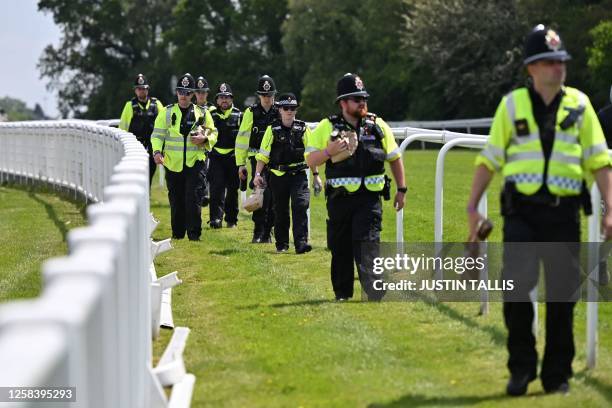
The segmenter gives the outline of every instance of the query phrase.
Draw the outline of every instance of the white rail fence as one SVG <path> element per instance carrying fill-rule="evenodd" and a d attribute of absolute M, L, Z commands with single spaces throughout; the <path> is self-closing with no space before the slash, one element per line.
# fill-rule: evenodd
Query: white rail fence
<path fill-rule="evenodd" d="M 69 405 L 76 407 L 189 407 L 195 378 L 185 371 L 182 355 L 189 329 L 177 328 L 157 367 L 152 367 L 152 340 L 159 332 L 159 325 L 173 327 L 170 305 L 170 289 L 180 282 L 174 273 L 158 279 L 152 261 L 156 255 L 171 248 L 169 240 L 154 243 L 149 237 L 156 225 L 149 212 L 148 157 L 140 143 L 129 133 L 89 122 L 71 121 L 0 123 L 0 180 L 23 184 L 45 183 L 93 203 L 87 210 L 90 226 L 74 229 L 68 235 L 69 256 L 48 260 L 43 267 L 43 290 L 38 298 L 11 302 L 0 306 L 0 384 L 4 386 L 27 387 L 76 387 L 76 402 Z M 172 387 L 170 399 L 166 397 L 163 386 Z M 30 403 L 18 402 L 14 406 L 25 407 Z"/>

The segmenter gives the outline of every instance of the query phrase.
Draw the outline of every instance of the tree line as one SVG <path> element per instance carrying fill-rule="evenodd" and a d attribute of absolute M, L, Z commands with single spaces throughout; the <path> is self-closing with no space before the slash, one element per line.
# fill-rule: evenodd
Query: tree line
<path fill-rule="evenodd" d="M 491 116 L 501 96 L 527 80 L 522 64 L 522 46 L 525 35 L 538 23 L 549 25 L 559 31 L 573 59 L 568 63 L 568 84 L 588 93 L 597 109 L 606 105 L 612 81 L 612 0 L 369 0 L 336 0 L 332 2 L 311 0 L 38 0 L 39 9 L 52 15 L 63 34 L 59 46 L 46 46 L 39 63 L 42 76 L 59 96 L 59 109 L 62 115 L 86 118 L 118 118 L 123 103 L 133 96 L 132 83 L 137 73 L 145 73 L 151 84 L 151 94 L 168 104 L 175 100 L 173 89 L 176 76 L 186 72 L 207 77 L 213 96 L 218 83 L 231 83 L 237 107 L 243 108 L 246 98 L 253 95 L 259 75 L 268 74 L 273 77 L 279 90 L 297 93 L 302 106 L 299 116 L 307 120 L 317 120 L 334 112 L 335 85 L 338 78 L 346 72 L 355 72 L 361 75 L 371 96 L 368 108 L 389 120 L 431 120 Z"/>

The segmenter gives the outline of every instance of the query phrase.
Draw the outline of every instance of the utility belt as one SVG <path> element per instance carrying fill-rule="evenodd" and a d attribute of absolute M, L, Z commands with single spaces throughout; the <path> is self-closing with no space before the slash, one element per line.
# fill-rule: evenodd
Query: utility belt
<path fill-rule="evenodd" d="M 556 208 L 578 209 L 582 207 L 585 215 L 592 215 L 592 207 L 590 194 L 585 182 L 583 181 L 580 195 L 563 197 L 554 195 L 547 191 L 539 191 L 532 195 L 526 195 L 521 193 L 517 190 L 514 182 L 506 182 L 501 194 L 501 212 L 502 216 L 513 215 L 520 213 L 525 207 L 534 206 Z"/>
<path fill-rule="evenodd" d="M 390 200 L 390 195 L 391 179 L 386 175 L 384 175 L 384 186 L 382 190 L 378 191 L 371 191 L 366 188 L 363 182 L 358 189 L 354 192 L 350 192 L 343 186 L 333 187 L 329 181 L 326 181 L 325 188 L 325 194 L 326 198 L 335 198 L 340 197 L 355 196 L 363 194 L 371 194 L 378 195 L 382 196 L 385 201 Z"/>
<path fill-rule="evenodd" d="M 281 164 L 281 165 L 270 166 L 271 169 L 284 172 L 290 174 L 295 174 L 302 171 L 306 170 L 309 166 L 305 163 L 300 163 L 296 165 L 285 165 Z"/>

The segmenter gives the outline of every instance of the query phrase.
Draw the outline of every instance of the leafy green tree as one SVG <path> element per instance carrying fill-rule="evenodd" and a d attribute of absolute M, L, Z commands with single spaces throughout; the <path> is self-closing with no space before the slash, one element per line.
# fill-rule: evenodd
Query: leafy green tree
<path fill-rule="evenodd" d="M 525 26 L 520 18 L 515 2 L 503 0 L 493 0 L 485 2 L 474 0 L 423 0 L 416 3 L 415 11 L 408 20 L 408 33 L 406 40 L 414 59 L 413 69 L 418 80 L 413 81 L 413 95 L 420 95 L 410 103 L 411 116 L 422 119 L 444 119 L 491 116 L 501 96 L 521 81 L 522 47 Z"/>
<path fill-rule="evenodd" d="M 28 108 L 24 102 L 18 99 L 13 98 L 6 96 L 8 97 L 0 98 L 0 109 L 5 117 L 6 120 L 11 121 L 41 120 L 47 119 L 40 105 L 36 103 L 34 110 Z"/>
<path fill-rule="evenodd" d="M 178 23 L 166 32 L 164 37 L 171 45 L 173 67 L 177 73 L 190 72 L 195 76 L 204 75 L 210 83 L 212 96 L 217 85 L 223 82 L 231 83 L 236 103 L 240 108 L 246 97 L 254 94 L 259 76 L 266 74 L 271 75 L 275 80 L 277 87 L 282 90 L 292 90 L 291 77 L 286 68 L 281 41 L 281 26 L 287 14 L 286 1 L 270 0 L 212 0 L 197 2 L 184 0 L 179 2 L 174 11 L 174 18 Z"/>
<path fill-rule="evenodd" d="M 588 65 L 592 73 L 593 83 L 595 87 L 595 97 L 601 106 L 607 102 L 602 102 L 609 98 L 609 91 L 612 84 L 612 20 L 602 22 L 590 31 L 590 34 L 593 39 L 593 46 L 587 49 L 589 58 Z"/>
<path fill-rule="evenodd" d="M 39 63 L 42 75 L 50 80 L 49 87 L 58 91 L 60 112 L 65 117 L 71 115 L 78 117 L 95 118 L 117 117 L 125 100 L 133 96 L 131 86 L 137 73 L 145 73 L 152 85 L 152 93 L 167 99 L 170 94 L 168 83 L 171 72 L 167 48 L 160 36 L 173 24 L 172 13 L 176 0 L 40 0 L 38 4 L 39 10 L 51 13 L 56 24 L 62 28 L 63 34 L 59 46 L 48 45 L 45 49 Z"/>
<path fill-rule="evenodd" d="M 407 97 L 408 68 L 409 57 L 402 46 L 401 34 L 405 29 L 403 22 L 408 10 L 408 4 L 401 0 L 387 0 L 383 2 L 371 0 L 356 2 L 349 0 L 340 0 L 332 2 L 322 2 L 314 0 L 291 0 L 289 4 L 289 15 L 283 26 L 283 42 L 290 70 L 296 78 L 301 78 L 301 116 L 311 120 L 316 120 L 335 111 L 336 82 L 345 72 L 353 72 L 362 76 L 371 97 L 369 108 L 387 119 L 402 119 L 405 115 L 405 101 Z"/>

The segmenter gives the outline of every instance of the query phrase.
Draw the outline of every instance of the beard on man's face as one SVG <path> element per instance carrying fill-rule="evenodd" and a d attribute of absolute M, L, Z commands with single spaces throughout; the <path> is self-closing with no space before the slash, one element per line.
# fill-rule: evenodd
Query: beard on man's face
<path fill-rule="evenodd" d="M 365 117 L 368 114 L 367 105 L 363 104 L 365 105 L 358 105 L 357 107 L 353 108 L 348 107 L 347 113 L 357 119 L 361 119 Z"/>

